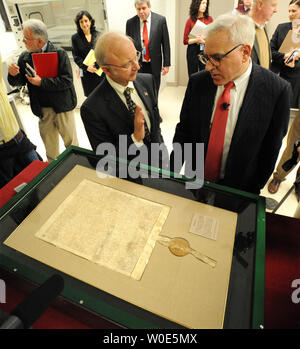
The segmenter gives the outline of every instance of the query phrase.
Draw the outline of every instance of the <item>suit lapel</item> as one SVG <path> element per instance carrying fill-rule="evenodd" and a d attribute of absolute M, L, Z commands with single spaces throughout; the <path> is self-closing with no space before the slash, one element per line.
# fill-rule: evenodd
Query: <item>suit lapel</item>
<path fill-rule="evenodd" d="M 144 105 L 147 110 L 149 114 L 150 121 L 152 126 L 154 125 L 152 111 L 152 104 L 149 93 L 148 93 L 147 89 L 136 80 L 135 79 L 134 84 L 135 88 Z M 150 128 L 153 129 L 153 127 Z"/>
<path fill-rule="evenodd" d="M 151 25 L 150 30 L 149 43 L 149 47 L 151 43 L 152 45 L 152 38 L 155 37 L 155 31 L 157 27 L 157 19 L 155 15 L 155 13 L 151 12 Z"/>
<path fill-rule="evenodd" d="M 259 46 L 257 38 L 257 35 L 255 35 L 254 48 L 254 49 L 256 53 L 258 58 L 258 62 L 260 62 L 260 53 Z"/>
<path fill-rule="evenodd" d="M 103 82 L 104 98 L 108 109 L 110 109 L 115 116 L 121 119 L 127 123 L 130 128 L 134 127 L 133 126 L 133 119 L 124 103 L 123 102 L 115 91 L 111 86 L 105 78 L 104 84 Z"/>
<path fill-rule="evenodd" d="M 136 20 L 135 24 L 136 28 L 135 28 L 137 35 L 138 33 L 137 38 L 138 47 L 140 48 L 140 50 L 142 49 L 141 34 L 140 18 L 137 16 L 136 15 Z"/>
<path fill-rule="evenodd" d="M 214 102 L 217 89 L 217 87 L 210 78 L 205 82 L 206 88 L 199 96 L 197 109 L 199 110 L 197 126 L 192 132 L 195 132 L 196 136 L 200 132 L 200 136 L 199 141 L 204 142 L 206 146 L 209 140 L 210 132 L 210 126 L 212 118 Z M 207 149 L 207 147 L 204 148 Z"/>
<path fill-rule="evenodd" d="M 238 118 L 235 129 L 233 135 L 229 151 L 227 165 L 230 158 L 235 149 L 240 149 L 243 138 L 246 133 L 253 127 L 253 123 L 259 123 L 256 121 L 264 119 L 263 113 L 267 111 L 261 109 L 261 104 L 257 103 L 261 99 L 264 94 L 264 79 L 259 72 L 257 65 L 253 63 L 252 71 L 250 76 L 249 81 L 243 102 L 239 113 Z M 254 80 L 255 82 L 255 88 L 254 85 Z M 257 131 L 259 134 L 259 129 Z"/>

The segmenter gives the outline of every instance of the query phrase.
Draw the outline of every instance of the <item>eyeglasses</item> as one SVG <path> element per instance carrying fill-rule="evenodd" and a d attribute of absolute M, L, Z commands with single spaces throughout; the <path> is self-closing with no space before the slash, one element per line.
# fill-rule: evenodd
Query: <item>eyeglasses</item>
<path fill-rule="evenodd" d="M 131 60 L 127 63 L 121 66 L 112 64 L 109 64 L 107 63 L 103 65 L 110 66 L 117 67 L 117 68 L 125 70 L 129 70 L 136 62 L 138 62 L 141 56 L 141 52 L 140 51 L 136 51 L 136 56 L 135 58 Z"/>
<path fill-rule="evenodd" d="M 26 42 L 35 40 L 38 38 L 29 38 L 23 37 L 23 41 Z"/>
<path fill-rule="evenodd" d="M 200 62 L 206 65 L 208 61 L 214 66 L 217 67 L 220 65 L 222 59 L 236 49 L 241 46 L 243 46 L 243 44 L 239 44 L 225 54 L 214 54 L 210 56 L 204 53 L 201 53 L 198 57 Z"/>

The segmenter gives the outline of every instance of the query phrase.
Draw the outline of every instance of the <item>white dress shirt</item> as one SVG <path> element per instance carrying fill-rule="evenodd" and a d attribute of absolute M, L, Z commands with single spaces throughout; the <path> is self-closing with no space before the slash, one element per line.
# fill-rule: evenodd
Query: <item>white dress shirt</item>
<path fill-rule="evenodd" d="M 227 121 L 224 142 L 222 159 L 220 173 L 220 179 L 224 178 L 225 170 L 226 163 L 231 143 L 232 138 L 238 118 L 239 112 L 242 105 L 248 84 L 252 68 L 252 61 L 250 61 L 250 65 L 245 73 L 235 80 L 233 80 L 235 85 L 230 91 L 230 104 Z M 224 90 L 224 86 L 218 86 L 217 91 L 215 98 L 213 112 L 211 122 L 212 125 L 213 117 L 218 100 Z"/>

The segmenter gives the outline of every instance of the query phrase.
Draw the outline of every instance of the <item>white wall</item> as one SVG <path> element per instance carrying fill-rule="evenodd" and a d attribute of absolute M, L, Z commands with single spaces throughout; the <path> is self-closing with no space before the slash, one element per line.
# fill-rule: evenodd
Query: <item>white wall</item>
<path fill-rule="evenodd" d="M 162 86 L 167 83 L 173 84 L 177 84 L 176 73 L 176 41 L 177 43 L 175 32 L 176 34 L 176 10 L 177 0 L 151 0 L 151 7 L 152 11 L 162 15 L 166 17 L 168 27 L 169 31 L 171 51 L 171 67 L 170 71 L 166 77 L 162 79 Z M 117 30 L 125 33 L 126 21 L 130 18 L 136 15 L 136 11 L 134 5 L 134 0 L 106 0 L 106 4 L 108 21 L 109 30 Z"/>

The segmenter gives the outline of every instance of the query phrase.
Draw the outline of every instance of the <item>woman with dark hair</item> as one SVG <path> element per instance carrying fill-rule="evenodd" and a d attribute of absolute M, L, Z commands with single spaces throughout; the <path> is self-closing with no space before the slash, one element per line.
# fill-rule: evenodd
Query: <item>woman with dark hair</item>
<path fill-rule="evenodd" d="M 272 54 L 272 59 L 271 70 L 278 74 L 283 78 L 290 82 L 293 91 L 292 108 L 299 108 L 300 98 L 300 52 L 294 54 L 293 59 L 288 63 L 288 58 L 290 57 L 294 50 L 285 53 L 279 52 L 279 50 L 285 38 L 289 31 L 293 29 L 292 22 L 296 20 L 300 21 L 300 0 L 292 0 L 289 4 L 289 10 L 288 8 L 289 18 L 289 22 L 279 24 L 274 33 L 270 43 Z"/>
<path fill-rule="evenodd" d="M 203 51 L 205 42 L 205 38 L 202 34 L 194 38 L 190 38 L 189 35 L 197 21 L 198 20 L 206 25 L 212 22 L 213 20 L 211 16 L 209 16 L 209 0 L 192 0 L 189 11 L 190 17 L 187 21 L 185 26 L 184 35 L 183 41 L 184 45 L 188 45 L 187 50 L 187 58 L 188 72 L 189 76 L 194 73 L 204 69 L 206 67 L 199 61 L 198 57 L 201 51 Z"/>
<path fill-rule="evenodd" d="M 85 11 L 80 11 L 77 15 L 75 19 L 75 23 L 77 27 L 77 33 L 72 36 L 72 52 L 75 63 L 78 65 L 82 84 L 85 96 L 87 97 L 102 80 L 102 77 L 96 74 L 96 71 L 100 68 L 96 63 L 90 66 L 86 66 L 83 62 L 91 49 L 94 49 L 99 32 L 95 29 L 95 21 L 92 17 L 89 12 Z"/>

